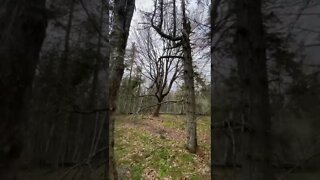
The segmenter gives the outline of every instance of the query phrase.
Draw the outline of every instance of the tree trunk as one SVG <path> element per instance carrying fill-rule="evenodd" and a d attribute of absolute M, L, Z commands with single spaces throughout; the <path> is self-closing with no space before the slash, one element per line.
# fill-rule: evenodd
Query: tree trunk
<path fill-rule="evenodd" d="M 186 107 L 187 129 L 187 149 L 192 153 L 196 153 L 197 143 L 196 120 L 195 111 L 195 101 L 194 80 L 194 74 L 192 62 L 192 54 L 190 43 L 190 36 L 189 38 L 191 31 L 190 22 L 187 21 L 185 5 L 185 1 L 184 0 L 182 1 L 183 23 L 183 34 L 182 38 L 183 54 L 183 66 L 184 74 L 183 76 L 185 84 L 186 90 Z"/>
<path fill-rule="evenodd" d="M 130 68 L 129 77 L 129 81 L 128 83 L 130 88 L 128 89 L 131 89 L 132 85 L 132 78 L 133 66 L 135 61 L 136 55 L 136 50 L 137 52 L 136 48 L 135 43 L 132 43 L 132 46 L 131 50 L 132 52 L 131 57 Z M 132 110 L 133 108 L 133 98 L 134 94 L 131 92 L 127 93 L 129 94 L 129 101 L 128 106 L 129 104 L 128 112 L 126 112 L 130 114 L 134 111 Z"/>
<path fill-rule="evenodd" d="M 40 50 L 45 36 L 45 32 L 47 24 L 45 13 L 45 0 L 20 1 L 16 0 L 0 0 L 0 60 L 0 110 L 1 117 L 0 124 L 0 180 L 7 180 L 15 179 L 16 172 L 20 155 L 23 147 L 23 138 L 24 132 L 22 126 L 27 120 L 26 105 L 31 91 L 31 87 Z"/>
<path fill-rule="evenodd" d="M 159 117 L 159 113 L 161 108 L 162 103 L 161 105 L 161 101 L 159 102 L 158 103 L 155 109 L 154 108 L 153 116 L 155 117 Z"/>
<path fill-rule="evenodd" d="M 270 180 L 274 178 L 271 164 L 272 162 L 272 155 L 271 134 L 270 130 L 271 124 L 269 110 L 269 99 L 267 75 L 266 58 L 264 39 L 264 33 L 261 9 L 261 0 L 247 0 L 239 1 L 237 0 L 235 3 L 237 19 L 237 30 L 235 35 L 236 57 L 238 64 L 238 69 L 242 87 L 240 88 L 241 93 L 243 113 L 243 119 L 247 130 L 243 132 L 241 146 L 241 158 L 242 168 L 240 173 L 238 173 L 238 179 L 251 180 L 261 179 Z"/>
<path fill-rule="evenodd" d="M 110 180 L 118 179 L 114 154 L 114 138 L 115 120 L 114 113 L 116 110 L 116 101 L 120 85 L 124 70 L 124 60 L 125 50 L 129 33 L 130 25 L 135 5 L 135 0 L 130 1 L 122 0 L 114 0 L 114 19 L 112 29 L 110 42 L 111 48 L 111 52 L 110 56 L 111 64 L 108 95 L 109 99 L 108 104 L 109 114 L 109 121 L 108 125 L 109 129 L 109 152 L 108 156 L 109 166 L 108 174 Z"/>
<path fill-rule="evenodd" d="M 106 104 L 107 110 L 109 107 L 109 101 L 108 103 L 109 95 L 109 88 L 108 84 L 109 80 L 109 73 L 110 55 L 111 51 L 110 40 L 110 15 L 109 17 L 110 11 L 110 1 L 108 0 L 105 1 L 105 6 L 107 7 L 106 14 L 106 28 L 105 26 L 106 34 L 107 47 L 106 50 L 106 59 L 105 63 L 106 75 L 106 100 L 107 100 Z M 106 111 L 105 119 L 106 117 L 105 124 L 106 134 L 104 134 L 106 138 L 106 148 L 107 146 L 106 153 L 106 161 L 105 168 L 104 179 L 108 179 L 109 177 L 109 161 L 110 163 L 109 156 L 109 152 L 110 148 L 109 146 L 110 142 L 109 131 L 110 130 L 109 123 L 109 111 Z"/>

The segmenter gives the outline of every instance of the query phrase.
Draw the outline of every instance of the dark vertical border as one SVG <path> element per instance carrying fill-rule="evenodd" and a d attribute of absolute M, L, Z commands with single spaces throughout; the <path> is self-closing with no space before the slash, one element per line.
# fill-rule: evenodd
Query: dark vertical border
<path fill-rule="evenodd" d="M 210 46 L 211 64 L 211 69 L 210 73 L 211 79 L 211 121 L 210 125 L 211 133 L 211 168 L 211 179 L 213 179 L 213 144 L 213 121 L 214 123 L 213 116 L 214 112 L 213 103 L 213 68 L 213 25 L 214 17 L 213 19 L 214 14 L 212 6 L 213 6 L 214 2 L 214 0 L 211 0 L 210 9 Z"/>

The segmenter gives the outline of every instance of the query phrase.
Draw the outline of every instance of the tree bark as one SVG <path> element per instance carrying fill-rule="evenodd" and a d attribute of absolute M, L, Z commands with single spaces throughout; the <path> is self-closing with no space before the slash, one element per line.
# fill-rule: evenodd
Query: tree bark
<path fill-rule="evenodd" d="M 130 60 L 130 66 L 129 81 L 128 83 L 131 88 L 132 84 L 132 77 L 133 67 L 136 57 L 136 47 L 135 43 L 132 43 L 132 47 L 131 50 L 132 52 Z M 129 93 L 129 104 L 128 102 L 129 106 L 127 114 L 128 112 L 129 114 L 133 112 L 133 95 L 134 97 L 133 93 Z"/>
<path fill-rule="evenodd" d="M 155 117 L 159 117 L 159 113 L 161 108 L 162 103 L 161 105 L 162 100 L 159 100 L 157 105 L 155 109 L 154 108 L 153 116 Z"/>
<path fill-rule="evenodd" d="M 109 168 L 108 172 L 110 180 L 118 179 L 114 154 L 114 140 L 115 120 L 114 113 L 116 110 L 116 101 L 121 81 L 124 71 L 124 60 L 125 50 L 129 33 L 130 25 L 132 18 L 134 10 L 135 4 L 135 0 L 130 1 L 122 0 L 114 0 L 114 13 L 112 29 L 110 42 L 111 48 L 110 58 L 111 62 L 111 67 L 110 71 L 108 96 L 109 98 L 108 105 L 109 111 L 108 116 L 109 114 L 109 155 L 108 153 L 109 159 L 108 158 Z"/>
<path fill-rule="evenodd" d="M 23 123 L 27 121 L 26 105 L 30 94 L 36 66 L 38 61 L 39 53 L 44 39 L 47 22 L 45 12 L 45 0 L 0 0 L 0 59 L 0 95 L 0 115 L 1 113 L 0 127 L 0 180 L 10 180 L 15 179 L 17 169 L 20 155 L 23 147 L 23 136 L 24 132 L 22 127 Z"/>
<path fill-rule="evenodd" d="M 247 127 L 247 131 L 243 132 L 240 152 L 242 168 L 241 172 L 237 173 L 239 179 L 248 180 L 264 179 L 269 180 L 274 178 L 271 164 L 272 162 L 272 153 L 271 134 L 270 130 L 271 124 L 269 109 L 269 97 L 267 75 L 266 57 L 264 39 L 265 41 L 261 9 L 261 0 L 236 0 L 235 5 L 237 18 L 236 27 L 237 27 L 235 35 L 236 56 L 241 85 L 241 93 L 243 113 L 243 120 Z"/>
<path fill-rule="evenodd" d="M 190 44 L 190 35 L 191 31 L 190 22 L 188 22 L 186 15 L 185 2 L 186 1 L 182 0 L 183 26 L 182 38 L 183 54 L 183 68 L 184 72 L 183 76 L 185 84 L 186 90 L 186 107 L 187 129 L 187 148 L 191 153 L 195 153 L 197 148 L 197 140 L 196 121 L 195 110 L 196 106 L 195 102 L 194 79 L 194 74 L 192 62 L 192 50 Z"/>

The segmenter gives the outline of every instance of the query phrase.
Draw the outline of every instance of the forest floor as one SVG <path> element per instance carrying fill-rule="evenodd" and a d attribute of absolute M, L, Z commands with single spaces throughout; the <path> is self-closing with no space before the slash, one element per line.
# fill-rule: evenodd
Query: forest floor
<path fill-rule="evenodd" d="M 204 180 L 211 179 L 210 171 L 210 116 L 199 116 L 197 121 L 198 141 L 199 148 L 196 154 L 189 153 L 185 148 L 186 136 L 185 124 L 184 116 L 168 115 L 163 114 L 156 118 L 150 116 L 134 115 L 126 116 L 122 115 L 117 117 L 115 131 L 115 151 L 118 170 L 121 179 L 125 180 L 129 179 L 138 180 L 142 179 L 145 180 L 182 180 L 186 179 L 195 180 Z M 102 179 L 105 169 L 104 165 L 99 168 L 93 170 L 86 167 L 70 168 L 70 167 L 54 171 L 43 168 L 24 170 L 20 172 L 19 178 L 25 180 L 93 180 Z M 290 174 L 284 180 L 298 180 L 302 179 L 315 180 L 320 180 L 320 171 L 315 171 L 298 170 Z M 216 180 L 228 180 L 233 179 L 231 170 L 227 169 L 217 169 L 214 176 Z M 67 171 L 68 175 L 63 178 L 61 178 Z"/>
<path fill-rule="evenodd" d="M 210 116 L 200 116 L 197 121 L 198 141 L 199 147 L 196 154 L 189 153 L 185 148 L 186 139 L 187 139 L 185 127 L 187 126 L 183 116 L 171 115 L 160 115 L 160 117 L 142 116 L 139 115 L 135 116 L 120 116 L 117 118 L 116 127 L 115 152 L 120 174 L 125 179 L 196 179 L 202 180 L 211 179 L 210 172 Z"/>
<path fill-rule="evenodd" d="M 204 180 L 210 179 L 210 157 L 211 153 L 210 148 L 210 116 L 199 116 L 197 121 L 198 141 L 199 147 L 196 154 L 189 153 L 185 148 L 186 138 L 186 125 L 184 116 L 172 115 L 165 115 L 163 114 L 156 118 L 144 115 L 120 115 L 116 117 L 115 138 L 115 152 L 119 176 L 124 180 L 130 179 L 137 180 L 158 180 L 181 179 Z M 19 179 L 28 180 L 95 180 L 103 178 L 105 169 L 104 164 L 98 168 L 92 169 L 85 166 L 79 166 L 67 167 L 54 170 L 46 168 L 30 168 L 19 171 Z"/>

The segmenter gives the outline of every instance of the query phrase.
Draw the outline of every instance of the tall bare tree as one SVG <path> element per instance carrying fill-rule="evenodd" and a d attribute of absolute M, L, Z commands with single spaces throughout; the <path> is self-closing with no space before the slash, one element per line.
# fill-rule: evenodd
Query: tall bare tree
<path fill-rule="evenodd" d="M 196 152 L 197 144 L 196 120 L 195 111 L 195 101 L 194 78 L 194 74 L 192 62 L 192 53 L 190 37 L 191 31 L 190 19 L 188 18 L 185 0 L 181 0 L 181 23 L 182 21 L 181 28 L 177 29 L 177 14 L 176 0 L 172 0 L 171 3 L 166 3 L 162 0 L 156 0 L 154 4 L 154 9 L 151 20 L 151 26 L 156 30 L 158 34 L 167 39 L 174 42 L 174 47 L 182 47 L 183 55 L 184 56 L 176 58 L 183 58 L 183 77 L 185 85 L 186 91 L 186 96 L 185 101 L 186 107 L 187 129 L 187 148 L 190 152 L 194 153 Z M 173 27 L 171 31 L 167 32 L 163 32 L 165 16 L 167 14 L 172 14 L 173 21 L 171 26 Z M 172 12 L 166 13 L 164 9 L 171 9 L 168 7 L 164 7 L 171 4 Z"/>
<path fill-rule="evenodd" d="M 130 25 L 132 18 L 134 10 L 135 4 L 135 0 L 128 1 L 126 0 L 115 0 L 113 8 L 113 19 L 112 30 L 110 36 L 110 45 L 111 49 L 110 54 L 110 59 L 111 63 L 110 74 L 108 81 L 109 86 L 107 94 L 108 100 L 108 106 L 107 104 L 109 110 L 108 114 L 109 118 L 108 117 L 109 139 L 108 161 L 109 166 L 108 173 L 109 180 L 118 179 L 114 154 L 114 140 L 115 120 L 114 113 L 116 109 L 116 101 L 121 81 L 124 71 L 124 61 L 125 51 L 129 34 Z"/>
<path fill-rule="evenodd" d="M 15 179 L 16 171 L 23 146 L 22 145 L 23 129 L 21 126 L 27 119 L 26 106 L 30 92 L 37 63 L 40 51 L 45 34 L 47 24 L 47 20 L 45 10 L 45 0 L 33 0 L 29 1 L 23 0 L 0 0 L 0 7 L 0 78 L 0 112 L 1 116 L 0 125 L 0 179 L 5 180 L 11 180 Z"/>
<path fill-rule="evenodd" d="M 185 0 L 182 0 L 181 4 L 182 14 L 182 27 L 183 25 L 182 34 L 182 41 L 184 65 L 184 77 L 186 92 L 186 106 L 187 126 L 188 136 L 187 143 L 187 147 L 189 151 L 194 153 L 196 152 L 197 144 L 196 119 L 195 114 L 196 108 L 195 95 L 194 78 L 194 74 L 192 60 L 192 54 L 191 43 L 190 39 L 191 29 L 190 22 L 186 14 L 187 13 L 186 8 Z"/>
<path fill-rule="evenodd" d="M 141 30 L 136 34 L 136 38 L 138 49 L 139 54 L 138 59 L 141 65 L 142 69 L 142 73 L 145 77 L 151 81 L 150 89 L 155 89 L 152 95 L 157 99 L 157 105 L 153 112 L 153 116 L 158 117 L 162 103 L 164 99 L 170 92 L 172 88 L 173 84 L 179 76 L 181 71 L 181 58 L 175 59 L 176 55 L 177 56 L 182 53 L 178 49 L 174 49 L 170 48 L 170 41 L 162 38 L 158 39 L 149 27 L 148 29 Z"/>

